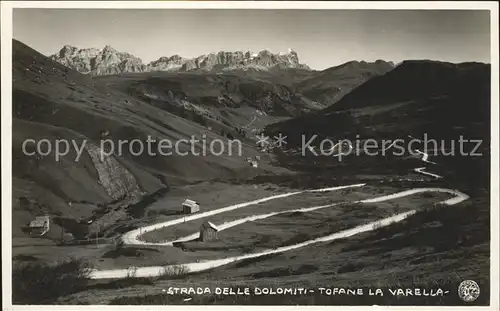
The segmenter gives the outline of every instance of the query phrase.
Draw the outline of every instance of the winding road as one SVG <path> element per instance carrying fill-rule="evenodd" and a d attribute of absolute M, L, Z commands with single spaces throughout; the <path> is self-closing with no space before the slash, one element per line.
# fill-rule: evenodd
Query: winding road
<path fill-rule="evenodd" d="M 286 193 L 267 197 L 256 200 L 246 202 L 232 205 L 222 208 L 196 214 L 189 216 L 176 219 L 139 228 L 125 233 L 122 237 L 124 244 L 154 245 L 163 245 L 160 243 L 150 243 L 139 240 L 138 237 L 147 232 L 171 226 L 193 220 L 203 218 L 249 206 L 254 205 L 276 199 L 283 198 L 307 192 L 324 192 L 364 186 L 366 184 L 357 184 L 353 185 L 334 187 L 293 192 Z M 171 245 L 172 242 L 164 244 L 162 244 L 165 245 Z"/>
<path fill-rule="evenodd" d="M 140 267 L 136 268 L 132 275 L 129 269 L 95 270 L 89 276 L 93 279 L 101 279 L 135 277 L 145 277 L 160 276 L 166 272 L 181 268 L 185 273 L 200 272 L 243 260 L 294 250 L 314 244 L 347 238 L 360 233 L 366 232 L 401 221 L 410 215 L 414 214 L 417 210 L 412 210 L 382 219 L 341 231 L 322 237 L 295 244 L 253 253 L 221 259 L 175 265 Z M 124 244 L 141 245 L 171 246 L 176 242 L 187 241 L 198 237 L 198 232 L 175 240 L 158 243 L 147 242 L 139 240 L 139 236 L 146 232 L 172 226 L 189 221 L 206 217 L 272 200 L 278 199 L 309 192 L 325 192 L 366 186 L 364 184 L 353 184 L 344 186 L 332 187 L 285 193 L 242 203 L 232 205 L 222 208 L 147 226 L 127 232 L 122 237 Z M 451 206 L 467 200 L 469 196 L 457 190 L 441 188 L 415 188 L 391 194 L 353 202 L 354 203 L 375 203 L 387 201 L 425 192 L 433 192 L 448 193 L 455 196 L 439 203 Z M 286 213 L 301 212 L 308 212 L 320 209 L 332 207 L 340 203 L 324 205 L 249 216 L 217 225 L 220 231 L 248 222 L 262 219 Z M 422 171 L 424 167 L 415 169 L 417 172 L 438 178 L 442 176 Z M 429 163 L 427 154 L 424 154 L 423 161 Z"/>
<path fill-rule="evenodd" d="M 415 168 L 414 171 L 418 173 L 433 177 L 437 179 L 443 178 L 442 177 L 442 176 L 432 173 L 425 171 L 426 167 L 418 167 L 420 168 Z M 437 164 L 437 163 L 427 160 L 429 159 L 429 155 L 426 153 L 419 150 L 416 150 L 418 153 L 422 155 L 422 159 L 421 160 L 426 163 L 433 164 Z"/>
<path fill-rule="evenodd" d="M 246 129 L 252 124 L 256 121 L 257 117 L 258 116 L 254 115 L 252 120 L 246 125 L 242 127 L 245 129 Z"/>
<path fill-rule="evenodd" d="M 415 172 L 430 176 L 435 178 L 438 179 L 442 178 L 442 176 L 432 173 L 424 171 L 427 168 L 425 167 L 421 167 L 419 168 L 415 168 L 414 170 Z"/>

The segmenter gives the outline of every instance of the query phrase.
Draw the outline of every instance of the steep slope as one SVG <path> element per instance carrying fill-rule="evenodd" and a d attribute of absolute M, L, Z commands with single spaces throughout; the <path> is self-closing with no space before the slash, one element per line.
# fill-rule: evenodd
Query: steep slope
<path fill-rule="evenodd" d="M 397 168 L 400 164 L 405 172 L 408 165 L 398 159 L 403 160 L 418 148 L 424 149 L 424 139 L 436 141 L 428 144 L 429 151 L 436 155 L 431 160 L 441 164 L 432 169 L 438 173 L 443 169 L 456 179 L 471 184 L 476 183 L 487 184 L 489 173 L 490 120 L 490 64 L 468 63 L 455 64 L 430 61 L 406 61 L 384 75 L 375 77 L 358 87 L 335 104 L 309 115 L 288 120 L 270 125 L 265 130 L 269 136 L 281 133 L 287 137 L 289 151 L 297 156 L 285 157 L 282 163 L 296 164 L 305 169 L 310 169 L 320 161 L 332 164 L 338 174 L 343 174 L 339 167 L 361 170 L 361 166 L 372 171 L 377 167 L 381 167 L 382 171 Z M 349 156 L 343 157 L 340 164 L 338 157 L 324 154 L 317 156 L 307 150 L 302 154 L 303 149 L 314 135 L 318 135 L 309 145 L 319 151 L 321 142 L 326 138 L 336 142 L 347 138 L 354 144 L 359 141 L 359 147 Z M 404 148 L 404 154 L 390 160 L 382 160 L 383 155 L 381 151 L 390 144 L 383 146 L 383 141 L 394 141 L 401 140 L 398 144 Z M 377 145 L 370 147 L 370 152 L 377 151 L 376 156 L 368 156 L 364 143 L 369 139 L 375 139 Z M 422 140 L 422 143 L 409 145 L 413 138 Z M 388 157 L 392 157 L 394 151 L 400 153 L 398 149 L 387 151 Z M 468 140 L 461 151 L 460 139 Z M 476 140 L 481 142 L 476 151 Z M 481 156 L 469 155 L 473 152 Z"/>
<path fill-rule="evenodd" d="M 197 122 L 235 135 L 242 134 L 234 130 L 239 128 L 245 130 L 247 135 L 260 131 L 267 124 L 292 117 L 296 117 L 326 107 L 372 77 L 385 73 L 393 67 L 390 63 L 379 61 L 372 64 L 353 62 L 321 71 L 276 66 L 267 70 L 261 70 L 249 67 L 218 71 L 193 70 L 188 72 L 173 71 L 98 77 L 98 79 L 125 92 L 148 102 L 155 106 L 183 117 L 188 117 Z"/>
<path fill-rule="evenodd" d="M 479 96 L 478 100 L 484 101 L 490 88 L 489 79 L 490 65 L 481 63 L 461 63 L 457 64 L 425 60 L 407 60 L 398 65 L 396 69 L 382 76 L 376 77 L 347 96 L 339 106 L 327 108 L 327 112 L 349 107 L 356 108 L 399 102 L 409 100 L 419 100 L 439 96 L 466 96 L 470 99 Z M 461 101 L 462 105 L 459 105 L 461 109 L 467 110 L 471 107 Z M 482 106 L 482 113 L 486 107 Z"/>
<path fill-rule="evenodd" d="M 427 61 L 405 61 L 393 70 L 383 75 L 374 77 L 345 96 L 336 104 L 306 116 L 288 120 L 267 126 L 267 130 L 271 132 L 280 131 L 291 134 L 295 130 L 302 129 L 306 132 L 314 132 L 322 136 L 337 135 L 347 135 L 346 139 L 354 135 L 401 136 L 412 133 L 418 135 L 425 132 L 445 137 L 453 133 L 452 129 L 462 126 L 475 133 L 477 129 L 470 124 L 488 119 L 490 94 L 489 76 L 490 64 L 470 63 L 456 64 Z M 487 128 L 487 123 L 477 131 L 482 134 Z M 391 126 L 392 130 L 386 127 Z"/>
<path fill-rule="evenodd" d="M 358 86 L 369 80 L 370 78 L 384 74 L 394 68 L 393 63 L 379 60 L 372 63 L 353 61 L 337 66 L 329 68 L 317 73 L 312 77 L 299 82 L 294 85 L 295 90 L 310 99 L 320 103 L 324 106 L 330 106 Z"/>
<path fill-rule="evenodd" d="M 108 217 L 114 221 L 128 217 L 123 207 L 138 201 L 145 195 L 150 195 L 173 184 L 241 174 L 246 174 L 249 168 L 244 158 L 258 153 L 249 144 L 243 144 L 241 157 L 235 149 L 229 156 L 227 139 L 224 139 L 226 152 L 219 156 L 215 155 L 197 156 L 192 154 L 192 147 L 198 153 L 203 149 L 200 141 L 193 147 L 186 143 L 178 144 L 180 154 L 162 155 L 155 148 L 152 153 L 145 152 L 138 153 L 136 148 L 130 149 L 130 141 L 141 140 L 145 147 L 148 136 L 156 140 L 164 139 L 174 144 L 180 140 L 194 137 L 200 140 L 205 134 L 207 144 L 223 137 L 194 122 L 178 117 L 104 85 L 90 76 L 81 74 L 49 59 L 20 42 L 13 40 L 13 219 L 14 237 L 27 236 L 23 228 L 36 214 L 47 214 L 54 218 L 71 219 L 73 223 L 81 218 L 98 217 L 112 213 L 118 216 Z M 69 144 L 68 154 L 55 159 L 55 141 L 65 139 Z M 107 138 L 115 144 L 115 152 L 102 156 L 101 142 Z M 48 144 L 52 144 L 53 150 L 44 156 L 28 155 L 36 150 L 36 142 L 45 153 Z M 57 234 L 53 238 L 60 238 L 55 228 L 49 234 Z M 33 139 L 23 150 L 23 144 L 29 139 Z M 120 141 L 125 143 L 120 151 L 117 146 Z M 267 169 L 265 163 L 259 170 Z M 78 146 L 80 153 L 73 146 Z"/>
<path fill-rule="evenodd" d="M 245 129 L 247 136 L 251 134 L 252 129 L 257 129 L 274 122 L 322 108 L 306 98 L 294 93 L 291 87 L 265 79 L 257 78 L 247 72 L 239 71 L 233 71 L 220 74 L 209 72 L 197 72 L 177 73 L 169 72 L 147 73 L 122 76 L 105 76 L 96 78 L 97 80 L 151 104 L 151 105 L 208 126 L 215 130 L 228 132 L 232 135 L 238 135 L 238 129 Z"/>

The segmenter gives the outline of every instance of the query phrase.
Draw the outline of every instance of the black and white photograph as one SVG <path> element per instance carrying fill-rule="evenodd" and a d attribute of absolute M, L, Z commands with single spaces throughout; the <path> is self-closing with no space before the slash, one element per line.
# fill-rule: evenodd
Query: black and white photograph
<path fill-rule="evenodd" d="M 59 2 L 1 1 L 2 46 L 2 264 L 4 309 L 74 306 L 132 306 L 136 309 L 168 305 L 172 307 L 222 305 L 283 307 L 380 306 L 453 306 L 498 310 L 499 277 L 498 236 L 499 207 L 498 162 L 498 2 L 366 2 L 164 1 Z"/>

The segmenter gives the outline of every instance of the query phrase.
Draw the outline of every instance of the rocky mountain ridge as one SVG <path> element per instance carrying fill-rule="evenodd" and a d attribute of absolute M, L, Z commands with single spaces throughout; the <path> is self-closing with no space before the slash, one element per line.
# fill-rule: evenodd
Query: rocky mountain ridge
<path fill-rule="evenodd" d="M 123 73 L 124 72 L 142 72 L 146 70 L 146 68 L 141 59 L 129 53 L 120 52 L 108 45 L 101 50 L 94 48 L 79 49 L 73 46 L 65 45 L 59 52 L 50 56 L 51 59 L 60 63 L 65 66 L 85 74 L 102 75 Z"/>
<path fill-rule="evenodd" d="M 102 49 L 90 48 L 81 49 L 66 44 L 59 52 L 50 56 L 51 59 L 82 73 L 94 75 L 110 75 L 124 73 L 146 72 L 159 71 L 183 71 L 202 70 L 206 71 L 217 70 L 221 70 L 244 69 L 249 68 L 263 70 L 276 67 L 281 68 L 294 68 L 309 69 L 309 67 L 299 62 L 298 54 L 290 48 L 287 53 L 273 53 L 268 50 L 263 50 L 257 53 L 240 51 L 232 52 L 221 51 L 216 53 L 211 53 L 193 58 L 185 58 L 178 55 L 174 55 L 169 57 L 160 57 L 159 59 L 146 64 L 139 58 L 129 53 L 124 52 L 120 52 L 108 45 Z"/>

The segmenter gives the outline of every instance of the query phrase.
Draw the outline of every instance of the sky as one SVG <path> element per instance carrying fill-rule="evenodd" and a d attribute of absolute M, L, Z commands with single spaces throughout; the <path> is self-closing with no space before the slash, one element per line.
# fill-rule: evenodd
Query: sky
<path fill-rule="evenodd" d="M 147 63 L 160 57 L 178 54 L 184 57 L 194 57 L 204 54 L 221 51 L 258 51 L 267 49 L 274 53 L 287 52 L 290 47 L 298 53 L 299 61 L 319 70 L 354 60 L 374 61 L 380 59 L 396 62 L 411 59 L 428 59 L 452 62 L 477 61 L 490 63 L 490 22 L 489 11 L 449 10 L 291 10 L 234 10 L 144 9 L 15 9 L 13 15 L 13 37 L 45 55 L 54 54 L 67 44 L 82 48 L 102 48 L 107 44 L 120 51 L 132 53 Z"/>

